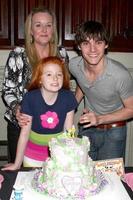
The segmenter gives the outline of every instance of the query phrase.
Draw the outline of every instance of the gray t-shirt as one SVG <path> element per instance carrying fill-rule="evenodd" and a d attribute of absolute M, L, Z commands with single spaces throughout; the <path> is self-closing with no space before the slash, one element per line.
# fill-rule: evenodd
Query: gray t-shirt
<path fill-rule="evenodd" d="M 76 78 L 77 82 L 85 95 L 85 107 L 94 112 L 98 114 L 105 114 L 113 112 L 123 107 L 123 105 L 122 100 L 126 99 L 131 96 L 133 96 L 133 80 L 130 73 L 129 72 L 126 67 L 125 67 L 120 63 L 116 61 L 105 56 L 105 60 L 106 66 L 104 73 L 100 76 L 92 83 L 91 84 L 87 78 L 86 78 L 84 70 L 84 62 L 82 56 L 77 56 L 79 57 L 72 58 L 70 61 L 69 65 L 69 69 L 72 75 Z"/>

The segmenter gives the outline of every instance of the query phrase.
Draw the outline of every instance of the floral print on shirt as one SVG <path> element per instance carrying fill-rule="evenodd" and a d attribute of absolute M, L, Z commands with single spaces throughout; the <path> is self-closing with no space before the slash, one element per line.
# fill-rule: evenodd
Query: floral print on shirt
<path fill-rule="evenodd" d="M 55 128 L 58 124 L 59 123 L 59 119 L 57 113 L 55 112 L 48 111 L 44 114 L 43 114 L 40 116 L 41 122 L 42 127 L 51 129 Z"/>

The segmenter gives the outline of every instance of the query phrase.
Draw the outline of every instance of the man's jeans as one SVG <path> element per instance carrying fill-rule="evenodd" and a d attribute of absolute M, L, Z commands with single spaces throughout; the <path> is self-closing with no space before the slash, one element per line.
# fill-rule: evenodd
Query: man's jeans
<path fill-rule="evenodd" d="M 125 161 L 125 154 L 126 140 L 127 128 L 126 126 L 120 127 L 111 128 L 107 130 L 94 128 L 83 128 L 82 125 L 79 129 L 79 136 L 83 136 L 82 135 L 89 137 L 90 143 L 90 150 L 89 154 L 92 159 L 95 160 L 101 160 L 114 158 L 118 158 L 122 157 Z"/>

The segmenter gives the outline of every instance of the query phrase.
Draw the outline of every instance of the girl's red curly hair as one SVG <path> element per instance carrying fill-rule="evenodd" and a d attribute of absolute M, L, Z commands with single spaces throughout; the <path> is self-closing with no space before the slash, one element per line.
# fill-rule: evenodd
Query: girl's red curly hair
<path fill-rule="evenodd" d="M 59 65 L 62 71 L 63 75 L 63 84 L 62 88 L 67 89 L 71 88 L 70 87 L 69 85 L 70 81 L 70 76 L 68 72 L 67 67 L 63 60 L 58 57 L 54 56 L 52 56 L 45 58 L 41 59 L 37 65 L 34 69 L 32 74 L 32 78 L 30 83 L 28 87 L 28 89 L 29 91 L 35 89 L 41 88 L 41 83 L 40 85 L 41 79 L 41 77 L 43 73 L 43 70 L 47 63 L 48 64 L 55 64 Z"/>

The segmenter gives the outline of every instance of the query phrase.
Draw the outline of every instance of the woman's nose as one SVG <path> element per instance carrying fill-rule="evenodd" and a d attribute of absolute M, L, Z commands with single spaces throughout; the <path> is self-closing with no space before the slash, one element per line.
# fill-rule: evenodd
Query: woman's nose
<path fill-rule="evenodd" d="M 47 31 L 47 27 L 48 26 L 44 25 L 43 24 L 42 29 L 45 33 Z"/>

